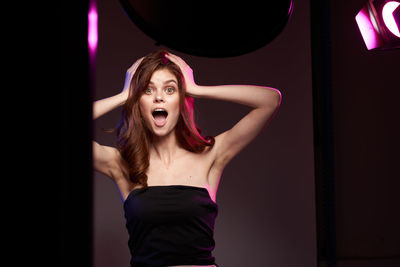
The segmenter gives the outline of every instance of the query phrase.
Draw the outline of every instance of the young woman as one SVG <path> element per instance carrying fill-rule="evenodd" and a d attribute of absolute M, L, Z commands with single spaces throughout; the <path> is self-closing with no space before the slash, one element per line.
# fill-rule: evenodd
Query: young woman
<path fill-rule="evenodd" d="M 95 119 L 123 104 L 121 120 L 117 130 L 118 142 L 117 148 L 100 145 L 94 141 L 93 148 L 94 169 L 110 177 L 117 185 L 123 202 L 129 237 L 128 243 L 131 253 L 131 266 L 137 267 L 146 266 L 203 266 L 218 267 L 212 254 L 215 244 L 213 237 L 215 220 L 218 212 L 216 200 L 219 181 L 224 168 L 245 146 L 249 144 L 270 121 L 280 105 L 281 93 L 274 88 L 246 85 L 199 86 L 195 83 L 192 70 L 181 58 L 165 51 L 159 50 L 136 61 L 127 72 L 124 88 L 120 94 L 94 102 L 93 113 Z M 209 98 L 234 102 L 252 107 L 251 111 L 230 129 L 214 137 L 203 137 L 196 126 L 194 119 L 193 98 Z"/>

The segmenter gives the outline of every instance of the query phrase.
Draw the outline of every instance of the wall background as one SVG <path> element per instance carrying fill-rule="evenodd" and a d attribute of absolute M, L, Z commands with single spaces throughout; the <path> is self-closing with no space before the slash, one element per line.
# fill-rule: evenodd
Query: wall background
<path fill-rule="evenodd" d="M 272 42 L 263 48 L 243 56 L 223 59 L 204 58 L 187 55 L 170 50 L 180 56 L 193 68 L 196 82 L 206 85 L 231 84 L 248 84 L 263 85 L 277 88 L 283 93 L 283 101 L 278 113 L 269 126 L 227 166 L 221 178 L 217 200 L 220 209 L 215 228 L 216 247 L 214 253 L 218 265 L 231 267 L 242 266 L 316 266 L 316 242 L 313 141 L 311 65 L 309 0 L 296 0 L 291 20 L 282 33 Z M 122 89 L 126 71 L 136 59 L 156 49 L 155 42 L 140 31 L 124 13 L 118 1 L 98 0 L 99 24 L 99 39 L 96 72 L 96 89 L 93 95 L 96 100 L 116 94 Z M 94 267 L 129 266 L 128 236 L 125 226 L 122 204 L 115 186 L 105 175 L 94 173 L 94 223 L 93 228 L 94 240 Z M 229 129 L 248 112 L 250 108 L 236 104 L 214 100 L 196 99 L 197 120 L 205 135 L 216 135 Z M 94 122 L 94 139 L 103 145 L 115 145 L 115 135 L 106 133 L 101 129 L 116 127 L 121 109 L 117 109 Z"/>
<path fill-rule="evenodd" d="M 398 152 L 400 148 L 399 107 L 400 92 L 399 75 L 400 49 L 381 51 L 367 51 L 354 18 L 367 1 L 353 0 L 345 3 L 338 1 L 330 1 L 332 54 L 332 83 L 334 163 L 335 178 L 337 259 L 339 267 L 381 267 L 400 266 L 400 216 L 399 209 L 400 197 L 399 193 L 400 183 L 398 167 L 399 163 Z"/>

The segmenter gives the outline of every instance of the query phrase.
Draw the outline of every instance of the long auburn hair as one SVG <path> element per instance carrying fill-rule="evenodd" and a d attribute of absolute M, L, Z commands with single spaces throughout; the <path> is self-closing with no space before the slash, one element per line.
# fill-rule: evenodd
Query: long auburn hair
<path fill-rule="evenodd" d="M 194 98 L 185 95 L 186 89 L 183 76 L 178 66 L 165 57 L 167 51 L 163 50 L 159 50 L 147 55 L 142 61 L 134 74 L 130 85 L 128 97 L 123 107 L 119 125 L 117 127 L 117 147 L 123 159 L 129 178 L 135 185 L 140 184 L 142 187 L 147 188 L 147 177 L 146 172 L 149 166 L 149 146 L 152 141 L 152 134 L 145 124 L 140 111 L 140 98 L 147 87 L 153 74 L 156 70 L 165 69 L 169 70 L 177 78 L 179 91 L 180 101 L 179 100 L 180 113 L 175 130 L 179 144 L 187 150 L 196 153 L 200 153 L 208 146 L 213 146 L 215 142 L 215 138 L 211 136 L 203 137 L 201 131 L 195 124 L 194 111 Z"/>

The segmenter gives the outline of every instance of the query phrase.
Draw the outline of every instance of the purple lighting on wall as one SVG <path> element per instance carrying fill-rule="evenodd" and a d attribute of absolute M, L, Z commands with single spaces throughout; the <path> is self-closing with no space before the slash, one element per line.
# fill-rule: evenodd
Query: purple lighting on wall
<path fill-rule="evenodd" d="M 98 31 L 97 27 L 98 19 L 97 7 L 96 6 L 95 1 L 91 1 L 88 14 L 88 46 L 91 53 L 95 53 L 97 48 L 98 38 Z"/>
<path fill-rule="evenodd" d="M 88 46 L 89 80 L 89 89 L 93 92 L 95 88 L 95 79 L 96 59 L 96 55 L 98 40 L 98 16 L 97 9 L 96 0 L 89 0 L 88 19 L 88 34 L 87 38 Z"/>

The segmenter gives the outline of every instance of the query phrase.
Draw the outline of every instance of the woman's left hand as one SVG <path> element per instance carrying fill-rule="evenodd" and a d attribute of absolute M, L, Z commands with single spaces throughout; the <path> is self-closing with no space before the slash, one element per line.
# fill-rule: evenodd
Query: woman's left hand
<path fill-rule="evenodd" d="M 193 71 L 187 63 L 181 58 L 173 54 L 167 52 L 166 57 L 166 58 L 177 65 L 180 69 L 183 75 L 185 84 L 186 86 L 186 93 L 188 96 L 195 97 L 198 87 L 194 80 Z"/>

